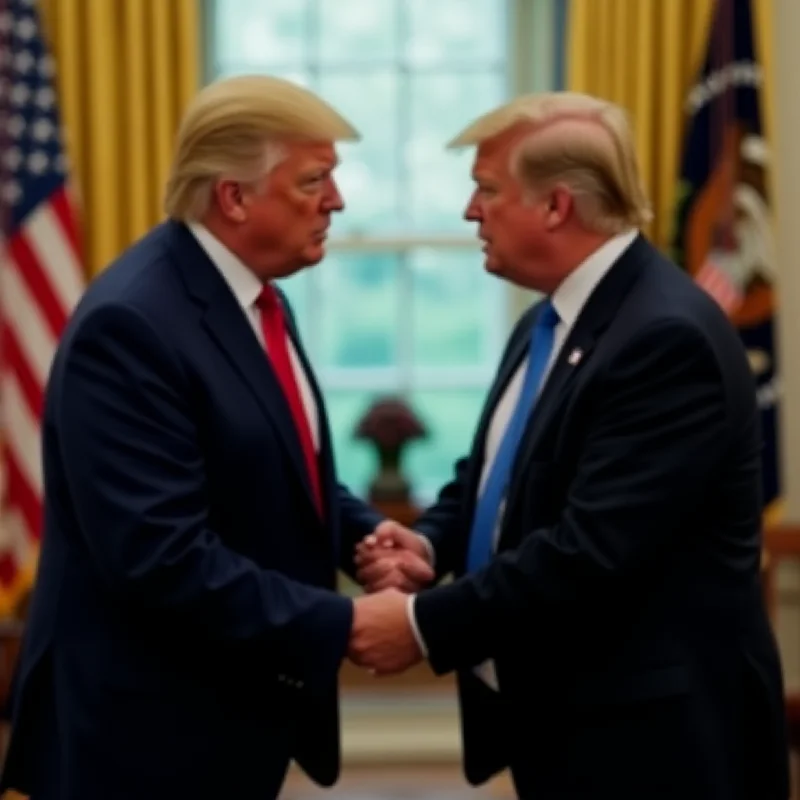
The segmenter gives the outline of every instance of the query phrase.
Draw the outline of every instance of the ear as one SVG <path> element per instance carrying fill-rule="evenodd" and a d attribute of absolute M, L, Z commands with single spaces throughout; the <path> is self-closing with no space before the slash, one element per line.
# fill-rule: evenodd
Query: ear
<path fill-rule="evenodd" d="M 570 191 L 564 185 L 556 185 L 551 191 L 547 201 L 547 209 L 545 219 L 545 225 L 548 230 L 553 230 L 562 225 L 568 220 L 572 212 L 574 204 L 574 199 Z"/>
<path fill-rule="evenodd" d="M 244 222 L 247 218 L 247 212 L 245 204 L 244 193 L 241 184 L 235 180 L 219 180 L 214 187 L 214 194 L 220 211 L 225 218 L 238 223 Z"/>

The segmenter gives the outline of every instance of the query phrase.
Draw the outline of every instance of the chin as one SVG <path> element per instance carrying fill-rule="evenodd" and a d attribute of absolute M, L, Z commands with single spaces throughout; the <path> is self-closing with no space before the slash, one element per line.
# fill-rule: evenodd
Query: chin
<path fill-rule="evenodd" d="M 502 276 L 504 273 L 501 263 L 491 258 L 487 258 L 484 263 L 484 267 L 485 271 L 493 275 Z"/>
<path fill-rule="evenodd" d="M 324 258 L 327 252 L 322 244 L 310 246 L 304 250 L 301 256 L 303 261 L 303 267 L 309 267 L 320 263 Z"/>

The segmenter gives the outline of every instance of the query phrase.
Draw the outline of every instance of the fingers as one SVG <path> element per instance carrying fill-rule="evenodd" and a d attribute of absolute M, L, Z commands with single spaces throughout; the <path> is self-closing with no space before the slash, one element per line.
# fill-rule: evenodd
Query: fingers
<path fill-rule="evenodd" d="M 383 560 L 395 558 L 399 551 L 392 548 L 380 547 L 376 546 L 372 548 L 357 549 L 354 559 L 355 565 L 359 568 L 363 568 L 367 566 Z"/>
<path fill-rule="evenodd" d="M 384 588 L 396 588 L 404 592 L 415 592 L 435 579 L 435 574 L 432 568 L 427 563 L 417 556 L 407 551 L 382 551 L 387 554 L 373 560 L 365 560 L 361 565 L 356 574 L 357 579 L 370 593 Z"/>
<path fill-rule="evenodd" d="M 397 559 L 390 557 L 386 557 L 373 561 L 366 562 L 357 572 L 356 576 L 359 582 L 363 585 L 371 585 L 380 580 L 387 574 L 397 569 Z"/>
<path fill-rule="evenodd" d="M 435 578 L 435 573 L 432 567 L 428 563 L 417 557 L 399 559 L 396 568 L 402 572 L 410 581 L 418 586 L 422 586 L 432 582 Z"/>
<path fill-rule="evenodd" d="M 379 524 L 373 533 L 362 540 L 356 547 L 354 557 L 357 566 L 362 566 L 367 562 L 386 555 L 388 551 L 409 551 L 427 563 L 430 559 L 428 548 L 418 534 L 394 521 L 388 520 Z"/>
<path fill-rule="evenodd" d="M 419 546 L 416 534 L 410 529 L 393 520 L 383 520 L 375 529 L 372 535 L 366 539 L 374 539 L 374 543 L 369 544 L 368 546 L 374 546 L 406 548 L 417 550 Z"/>
<path fill-rule="evenodd" d="M 378 592 L 391 589 L 395 589 L 406 594 L 410 594 L 418 591 L 420 587 L 418 583 L 411 579 L 399 568 L 393 568 L 369 584 L 369 592 Z"/>

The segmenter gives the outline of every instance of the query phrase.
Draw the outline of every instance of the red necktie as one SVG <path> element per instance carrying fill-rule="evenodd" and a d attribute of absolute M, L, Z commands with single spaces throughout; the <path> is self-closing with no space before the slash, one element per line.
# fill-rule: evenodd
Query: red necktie
<path fill-rule="evenodd" d="M 321 517 L 323 507 L 317 458 L 312 438 L 311 431 L 290 357 L 287 341 L 287 333 L 282 305 L 275 289 L 267 285 L 263 289 L 256 303 L 260 311 L 261 325 L 267 351 L 293 417 L 305 459 L 313 494 Z"/>

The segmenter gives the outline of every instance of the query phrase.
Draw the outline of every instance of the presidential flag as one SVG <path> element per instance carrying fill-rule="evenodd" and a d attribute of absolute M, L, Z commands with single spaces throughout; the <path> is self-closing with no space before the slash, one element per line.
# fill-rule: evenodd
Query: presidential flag
<path fill-rule="evenodd" d="M 726 312 L 741 334 L 757 383 L 764 441 L 763 460 L 763 490 L 766 507 L 775 502 L 780 495 L 777 413 L 779 371 L 776 362 L 775 241 L 768 186 L 771 152 L 763 133 L 761 102 L 763 74 L 754 43 L 753 9 L 750 0 L 717 0 L 709 29 L 703 65 L 685 103 L 686 124 L 673 243 L 673 255 Z"/>
<path fill-rule="evenodd" d="M 75 206 L 68 187 L 67 169 L 54 80 L 55 64 L 45 45 L 35 0 L 0 0 L 0 243 L 0 393 L 3 489 L 0 522 L 0 615 L 9 614 L 32 583 L 42 526 L 43 482 L 40 451 L 44 387 L 54 352 L 68 316 L 83 291 L 84 279 Z"/>

